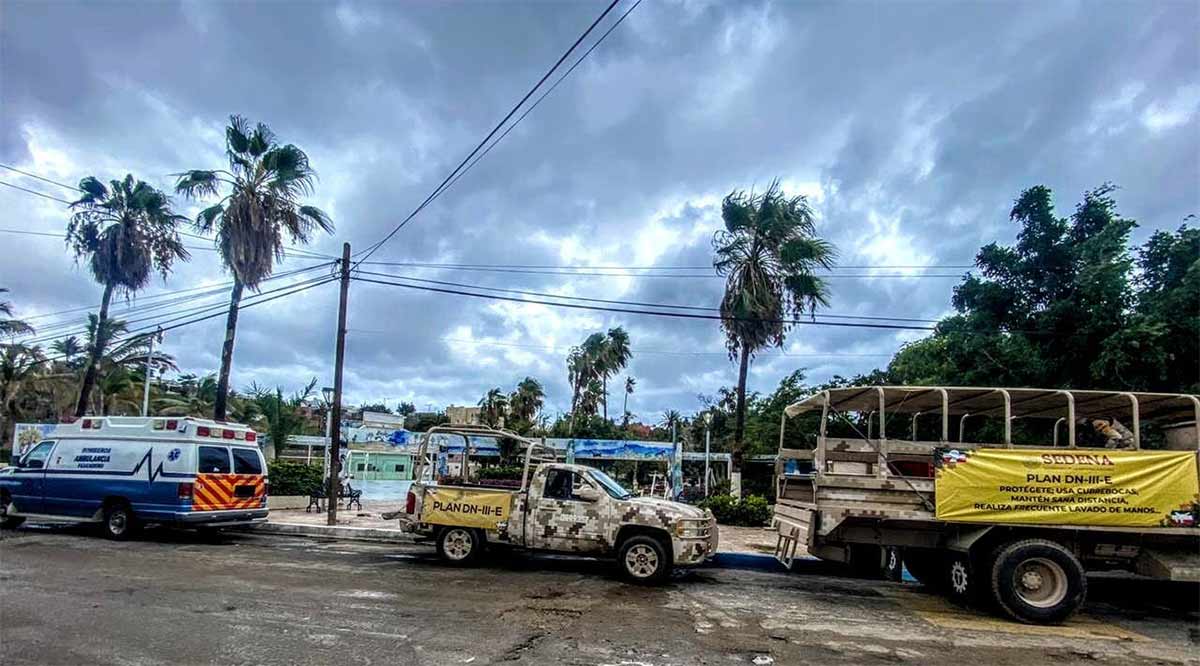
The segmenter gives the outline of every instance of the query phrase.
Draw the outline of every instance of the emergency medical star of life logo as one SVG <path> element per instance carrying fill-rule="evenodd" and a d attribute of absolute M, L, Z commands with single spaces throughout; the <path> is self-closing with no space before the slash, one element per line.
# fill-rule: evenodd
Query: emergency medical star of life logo
<path fill-rule="evenodd" d="M 182 453 L 180 448 L 174 448 L 169 452 L 167 457 L 169 461 L 173 462 L 178 460 Z"/>

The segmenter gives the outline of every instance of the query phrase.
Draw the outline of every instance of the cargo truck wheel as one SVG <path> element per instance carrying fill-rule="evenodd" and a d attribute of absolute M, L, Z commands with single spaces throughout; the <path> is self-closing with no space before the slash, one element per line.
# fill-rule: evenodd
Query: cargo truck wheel
<path fill-rule="evenodd" d="M 103 515 L 102 528 L 106 537 L 115 540 L 123 540 L 128 538 L 137 531 L 139 524 L 130 506 L 123 502 L 113 502 L 106 507 Z"/>
<path fill-rule="evenodd" d="M 901 581 L 903 577 L 903 561 L 900 549 L 895 547 L 885 547 L 883 555 L 883 574 L 885 579 L 891 581 Z"/>
<path fill-rule="evenodd" d="M 1042 539 L 1030 539 L 1009 544 L 998 551 L 991 573 L 991 586 L 993 597 L 1002 610 L 1012 618 L 1025 623 L 1054 624 L 1061 623 L 1082 606 L 1086 596 L 1087 585 L 1085 572 L 1078 560 L 1068 549 L 1053 541 Z"/>
<path fill-rule="evenodd" d="M 939 583 L 938 576 L 940 570 L 938 556 L 931 552 L 913 549 L 903 549 L 902 553 L 903 565 L 918 582 L 927 587 L 937 587 Z"/>
<path fill-rule="evenodd" d="M 630 537 L 623 542 L 618 553 L 618 562 L 625 577 L 632 582 L 640 584 L 659 584 L 669 577 L 673 567 L 668 551 L 658 539 L 645 535 Z"/>
<path fill-rule="evenodd" d="M 456 565 L 466 565 L 476 560 L 483 549 L 483 540 L 477 530 L 459 527 L 451 527 L 442 530 L 437 538 L 437 553 L 446 562 Z"/>

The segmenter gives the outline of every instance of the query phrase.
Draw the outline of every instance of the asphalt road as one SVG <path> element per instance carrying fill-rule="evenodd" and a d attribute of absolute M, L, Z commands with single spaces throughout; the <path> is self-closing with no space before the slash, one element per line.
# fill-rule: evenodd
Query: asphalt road
<path fill-rule="evenodd" d="M 0 534 L 0 664 L 585 664 L 590 665 L 958 663 L 1028 665 L 1044 663 L 1200 663 L 1200 617 L 1197 588 L 1100 578 L 1092 580 L 1093 595 L 1085 613 L 1064 627 L 1028 627 L 952 605 L 914 585 L 848 578 L 820 563 L 792 573 L 708 568 L 677 577 L 669 586 L 649 589 L 623 584 L 606 562 L 509 554 L 474 569 L 451 569 L 435 561 L 430 548 L 242 534 L 211 535 L 161 531 L 127 543 L 106 542 L 79 529 L 30 529 Z"/>

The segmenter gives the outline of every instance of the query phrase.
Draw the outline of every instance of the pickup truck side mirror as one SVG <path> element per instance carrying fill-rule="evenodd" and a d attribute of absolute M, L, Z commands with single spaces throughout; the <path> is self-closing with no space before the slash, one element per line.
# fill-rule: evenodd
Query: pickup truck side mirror
<path fill-rule="evenodd" d="M 583 501 L 594 502 L 600 500 L 600 491 L 594 487 L 589 485 L 581 485 L 574 493 L 575 497 Z"/>

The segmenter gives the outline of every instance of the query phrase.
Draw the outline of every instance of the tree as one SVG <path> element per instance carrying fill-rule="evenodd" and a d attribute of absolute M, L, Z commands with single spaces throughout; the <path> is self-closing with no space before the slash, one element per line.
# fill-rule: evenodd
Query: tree
<path fill-rule="evenodd" d="M 531 424 L 536 420 L 538 413 L 544 405 L 544 388 L 538 380 L 527 376 L 517 386 L 515 390 L 508 399 L 509 409 L 513 419 Z"/>
<path fill-rule="evenodd" d="M 274 449 L 274 456 L 277 460 L 292 435 L 299 434 L 304 426 L 305 419 L 301 409 L 312 393 L 317 382 L 315 377 L 302 389 L 285 398 L 280 387 L 271 390 L 252 384 L 249 391 L 261 414 L 266 423 L 266 430 Z"/>
<path fill-rule="evenodd" d="M 623 418 L 623 427 L 627 427 L 630 419 L 630 413 L 628 409 L 628 401 L 629 397 L 634 391 L 636 384 L 636 379 L 628 375 L 625 380 L 624 387 Z"/>
<path fill-rule="evenodd" d="M 979 274 L 966 277 L 955 290 L 952 302 L 958 313 L 939 322 L 932 336 L 904 345 L 888 366 L 889 382 L 919 384 L 1019 386 L 1193 392 L 1200 388 L 1195 359 L 1200 357 L 1200 231 L 1183 225 L 1174 233 L 1159 231 L 1132 255 L 1127 239 L 1137 223 L 1118 215 L 1111 183 L 1087 192 L 1070 217 L 1057 217 L 1050 189 L 1037 185 L 1022 192 L 1011 209 L 1010 220 L 1020 227 L 1013 246 L 987 245 L 976 256 Z"/>
<path fill-rule="evenodd" d="M 396 414 L 402 416 L 407 417 L 416 413 L 416 408 L 414 403 L 410 402 L 400 402 L 395 411 Z"/>
<path fill-rule="evenodd" d="M 607 379 L 625 368 L 632 356 L 629 336 L 621 326 L 609 329 L 600 354 L 597 371 L 601 378 L 603 398 L 603 416 L 607 420 L 607 402 L 608 398 Z"/>
<path fill-rule="evenodd" d="M 102 325 L 97 315 L 89 314 L 89 323 L 83 347 L 88 358 L 96 358 L 96 385 L 103 385 L 95 411 L 105 415 L 110 414 L 113 406 L 108 399 L 124 392 L 131 392 L 126 398 L 126 406 L 133 404 L 140 411 L 141 397 L 140 386 L 134 392 L 132 375 L 142 376 L 148 359 L 153 371 L 177 370 L 173 357 L 158 350 L 150 356 L 151 340 L 158 334 L 153 332 L 131 335 L 127 334 L 127 325 L 123 320 L 107 319 Z M 105 347 L 96 357 L 95 348 L 104 341 Z"/>
<path fill-rule="evenodd" d="M 187 260 L 189 255 L 180 240 L 177 226 L 185 218 L 173 213 L 169 196 L 128 174 L 124 180 L 112 180 L 108 187 L 93 177 L 83 178 L 78 186 L 85 194 L 70 206 L 74 212 L 67 228 L 66 241 L 78 261 L 86 258 L 93 278 L 104 287 L 97 320 L 100 335 L 91 347 L 74 416 L 81 417 L 86 413 L 92 388 L 96 380 L 100 359 L 109 341 L 105 338 L 109 304 L 115 291 L 130 296 L 149 284 L 152 272 L 156 270 L 165 281 L 176 260 Z"/>
<path fill-rule="evenodd" d="M 18 319 L 12 318 L 13 310 L 12 303 L 5 300 L 0 300 L 0 336 L 14 336 L 34 333 L 34 328 L 24 321 Z M 10 291 L 6 288 L 0 288 L 0 294 L 8 293 Z"/>
<path fill-rule="evenodd" d="M 360 407 L 360 411 L 365 412 L 369 411 L 372 412 L 388 414 L 393 414 L 392 410 L 380 401 L 379 403 L 365 403 Z"/>
<path fill-rule="evenodd" d="M 55 341 L 51 345 L 51 350 L 57 355 L 62 357 L 63 363 L 69 367 L 73 367 L 75 358 L 85 352 L 85 347 L 76 335 L 71 335 Z"/>
<path fill-rule="evenodd" d="M 217 388 L 217 382 L 215 373 L 210 373 L 201 378 L 191 374 L 181 375 L 177 382 L 179 390 L 163 397 L 156 401 L 156 409 L 157 413 L 168 416 L 190 416 L 205 417 L 212 413 L 212 407 L 216 400 Z"/>
<path fill-rule="evenodd" d="M 202 233 L 216 232 L 215 244 L 224 264 L 234 277 L 213 414 L 215 420 L 225 420 L 228 391 L 240 301 L 246 288 L 257 291 L 260 284 L 272 274 L 275 262 L 284 260 L 285 234 L 294 243 L 307 243 L 316 230 L 332 233 L 333 225 L 329 217 L 317 207 L 300 204 L 300 196 L 311 194 L 315 175 L 304 152 L 292 144 L 280 145 L 269 128 L 261 122 L 252 130 L 244 118 L 234 115 L 225 131 L 229 169 L 194 170 L 179 174 L 175 191 L 191 198 L 210 197 L 227 187 L 228 193 L 216 203 L 201 210 L 194 223 Z"/>
<path fill-rule="evenodd" d="M 16 412 L 17 399 L 30 383 L 37 381 L 45 363 L 45 358 L 39 347 L 13 343 L 0 346 L 0 442 L 6 442 L 17 419 Z"/>
<path fill-rule="evenodd" d="M 791 327 L 787 319 L 815 313 L 816 307 L 828 305 L 826 284 L 813 273 L 818 268 L 832 269 L 836 252 L 831 244 L 816 236 L 812 212 L 804 195 L 786 197 L 775 180 L 762 195 L 735 190 L 722 201 L 722 217 L 725 229 L 714 234 L 714 266 L 718 274 L 727 279 L 721 304 L 722 324 L 731 360 L 737 357 L 739 364 L 734 442 L 731 460 L 731 493 L 740 496 L 746 404 L 745 395 L 749 362 L 758 351 L 770 345 L 782 346 Z"/>
<path fill-rule="evenodd" d="M 501 425 L 508 411 L 508 396 L 498 387 L 488 391 L 478 404 L 481 408 L 481 417 L 485 424 L 493 427 L 497 427 Z"/>

